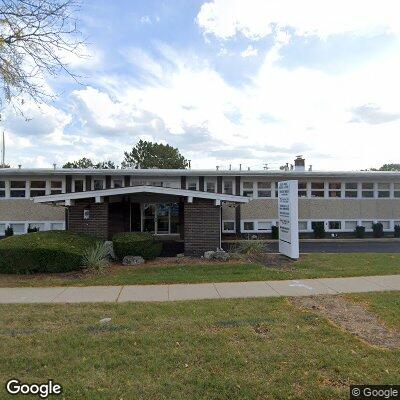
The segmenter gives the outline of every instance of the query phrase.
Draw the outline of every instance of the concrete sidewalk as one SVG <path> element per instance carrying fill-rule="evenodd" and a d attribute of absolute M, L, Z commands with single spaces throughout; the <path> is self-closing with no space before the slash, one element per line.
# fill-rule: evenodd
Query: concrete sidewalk
<path fill-rule="evenodd" d="M 322 294 L 331 294 L 386 291 L 395 290 L 400 290 L 400 275 L 391 275 L 389 276 L 374 276 L 339 278 L 328 278 L 272 281 L 234 282 L 194 284 L 148 285 L 122 286 L 65 287 L 33 288 L 0 288 L 0 304 L 19 303 L 77 303 L 100 302 L 141 302 L 216 299 L 267 297 L 290 296 L 306 296 Z"/>

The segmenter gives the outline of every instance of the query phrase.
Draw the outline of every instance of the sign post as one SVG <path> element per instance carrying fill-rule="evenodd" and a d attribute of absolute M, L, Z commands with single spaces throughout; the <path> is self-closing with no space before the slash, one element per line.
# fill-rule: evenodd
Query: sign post
<path fill-rule="evenodd" d="M 298 180 L 291 180 L 287 181 L 278 182 L 278 202 L 279 224 L 279 252 L 293 259 L 299 259 L 299 245 L 298 222 Z"/>

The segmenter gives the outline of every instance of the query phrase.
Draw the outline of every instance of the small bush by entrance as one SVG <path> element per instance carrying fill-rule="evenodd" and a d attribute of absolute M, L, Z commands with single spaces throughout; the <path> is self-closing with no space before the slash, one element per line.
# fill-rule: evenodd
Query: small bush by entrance
<path fill-rule="evenodd" d="M 98 239 L 87 235 L 77 234 L 65 231 L 54 231 L 52 232 L 40 232 L 30 233 L 23 235 L 9 237 L 0 241 L 0 273 L 25 273 L 48 272 L 65 272 L 82 269 L 82 258 L 85 250 L 95 245 L 98 241 Z"/>
<path fill-rule="evenodd" d="M 361 239 L 365 237 L 365 228 L 366 227 L 362 226 L 357 225 L 355 229 L 355 233 L 356 237 Z"/>
<path fill-rule="evenodd" d="M 113 244 L 115 253 L 121 261 L 125 256 L 140 256 L 146 259 L 152 259 L 159 256 L 162 250 L 162 242 L 157 242 L 152 234 L 144 232 L 130 232 L 128 233 L 122 233 L 118 234 L 113 237 Z"/>
<path fill-rule="evenodd" d="M 384 236 L 384 232 L 382 223 L 377 222 L 379 223 L 374 223 L 372 226 L 373 232 L 373 236 L 376 238 L 382 238 Z"/>

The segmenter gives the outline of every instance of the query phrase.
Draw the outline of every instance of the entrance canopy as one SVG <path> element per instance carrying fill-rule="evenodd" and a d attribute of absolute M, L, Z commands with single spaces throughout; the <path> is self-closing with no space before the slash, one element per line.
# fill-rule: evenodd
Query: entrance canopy
<path fill-rule="evenodd" d="M 88 199 L 95 199 L 95 203 L 101 203 L 104 201 L 104 197 L 134 194 L 141 193 L 148 193 L 164 195 L 173 195 L 187 198 L 189 203 L 193 202 L 193 198 L 197 198 L 213 200 L 215 201 L 215 205 L 220 205 L 222 201 L 240 203 L 247 203 L 251 200 L 248 197 L 224 194 L 207 192 L 192 190 L 172 188 L 152 186 L 128 186 L 130 187 L 108 189 L 68 193 L 35 197 L 34 200 L 35 203 L 57 203 L 64 202 L 66 206 L 73 205 L 75 200 Z"/>

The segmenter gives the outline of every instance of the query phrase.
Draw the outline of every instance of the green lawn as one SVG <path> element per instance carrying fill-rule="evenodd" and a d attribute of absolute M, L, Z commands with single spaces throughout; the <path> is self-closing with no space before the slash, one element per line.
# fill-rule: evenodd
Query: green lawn
<path fill-rule="evenodd" d="M 400 254 L 373 254 L 359 253 L 357 254 L 313 254 L 303 255 L 299 261 L 291 263 L 279 268 L 267 267 L 252 263 L 222 263 L 189 265 L 173 264 L 166 266 L 151 266 L 118 268 L 100 276 L 83 276 L 59 274 L 37 275 L 0 275 L 0 287 L 27 286 L 59 286 L 116 285 L 184 283 L 238 281 L 273 280 L 307 278 L 400 274 Z"/>
<path fill-rule="evenodd" d="M 0 337 L 0 398 L 7 398 L 4 391 L 4 382 L 13 376 L 27 382 L 42 382 L 51 378 L 63 386 L 65 399 L 193 399 L 230 399 L 306 399 L 335 400 L 348 398 L 348 386 L 353 383 L 394 384 L 400 381 L 400 350 L 392 351 L 372 347 L 311 313 L 298 310 L 286 299 L 259 299 L 183 302 L 150 304 L 146 303 L 61 305 L 0 305 Z M 389 324 L 400 329 L 399 314 L 400 293 L 387 293 L 348 296 L 363 302 Z M 100 325 L 99 319 L 111 316 L 112 322 Z"/>

